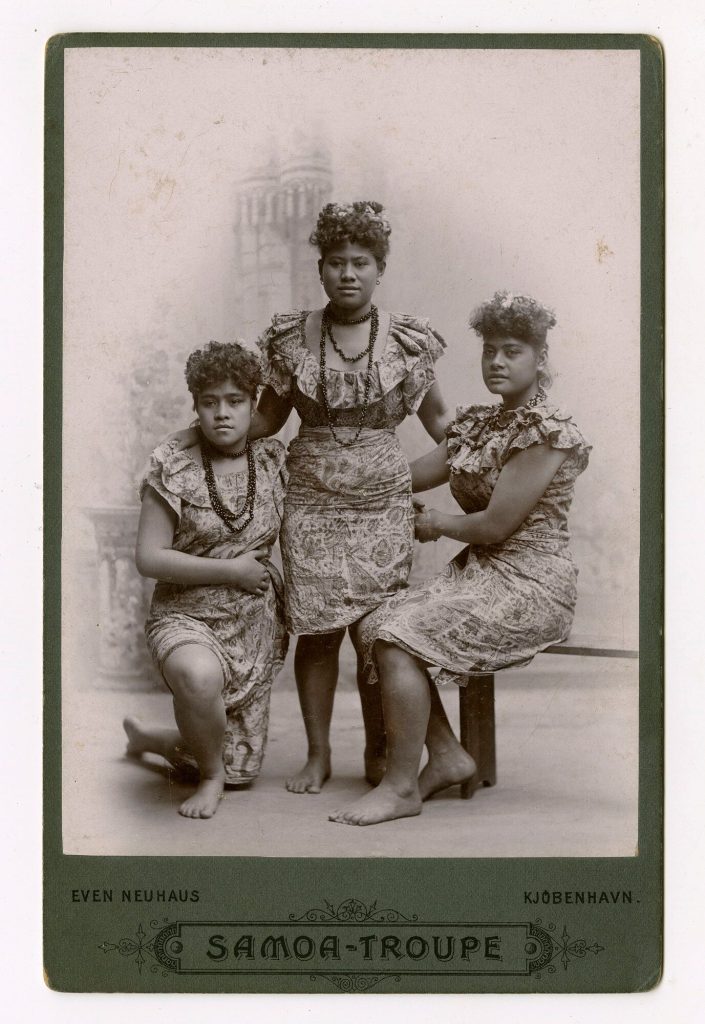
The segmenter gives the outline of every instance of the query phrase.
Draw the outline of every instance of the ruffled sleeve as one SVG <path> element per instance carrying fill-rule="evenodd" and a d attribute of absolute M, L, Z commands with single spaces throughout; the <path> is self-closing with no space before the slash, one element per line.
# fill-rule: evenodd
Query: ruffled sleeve
<path fill-rule="evenodd" d="M 569 452 L 569 456 L 563 464 L 562 470 L 570 469 L 575 477 L 586 469 L 591 449 L 570 416 L 554 406 L 540 406 L 533 409 L 523 408 L 516 411 L 516 426 L 503 450 L 503 464 L 518 452 L 535 445 L 548 444 L 551 448 Z"/>
<path fill-rule="evenodd" d="M 374 366 L 369 397 L 374 403 L 397 388 L 401 390 L 405 414 L 415 413 L 436 379 L 434 365 L 445 349 L 445 342 L 426 320 L 394 312 L 390 317 L 389 333 L 383 354 Z M 262 354 L 261 359 L 263 382 L 284 398 L 292 395 L 294 380 L 299 393 L 320 404 L 319 384 L 320 370 L 318 361 L 305 344 L 306 311 L 275 315 L 271 325 L 257 342 Z M 329 405 L 334 408 L 347 409 L 360 407 L 366 400 L 366 371 L 341 371 L 328 368 L 326 381 Z"/>
<path fill-rule="evenodd" d="M 185 451 L 174 450 L 177 442 L 169 441 L 158 446 L 151 455 L 139 487 L 139 494 L 141 501 L 147 486 L 152 487 L 180 518 L 182 511 L 182 501 L 186 500 L 193 505 L 205 508 L 210 507 L 210 501 L 202 471 Z"/>
<path fill-rule="evenodd" d="M 561 466 L 561 472 L 570 472 L 576 477 L 586 468 L 591 449 L 569 415 L 552 406 L 524 407 L 514 410 L 503 410 L 495 405 L 473 405 L 458 408 L 455 420 L 446 428 L 448 455 L 448 463 L 452 472 L 462 472 L 480 474 L 501 470 L 508 460 L 518 452 L 535 445 L 549 444 L 552 448 L 569 451 L 570 455 Z"/>
<path fill-rule="evenodd" d="M 416 413 L 426 395 L 436 380 L 435 363 L 444 352 L 446 344 L 442 337 L 434 330 L 426 319 L 396 313 L 391 315 L 389 344 L 380 368 L 380 383 L 384 394 L 401 383 L 405 412 L 409 415 Z"/>
<path fill-rule="evenodd" d="M 285 446 L 278 440 L 273 438 L 265 438 L 252 442 L 258 463 L 269 482 L 271 487 L 273 500 L 278 518 L 282 520 L 284 498 L 288 481 L 288 476 L 286 462 L 287 454 Z"/>
<path fill-rule="evenodd" d="M 476 472 L 496 468 L 497 464 L 495 454 L 485 442 L 489 439 L 488 422 L 496 410 L 494 406 L 481 405 L 459 406 L 456 411 L 456 417 L 446 428 L 448 463 L 452 473 L 471 469 Z"/>
<path fill-rule="evenodd" d="M 261 353 L 261 363 L 263 384 L 270 387 L 281 397 L 289 397 L 292 389 L 292 379 L 296 372 L 301 358 L 302 340 L 302 333 L 307 313 L 297 311 L 283 314 L 276 314 L 272 319 L 272 323 L 257 341 L 257 345 Z"/>

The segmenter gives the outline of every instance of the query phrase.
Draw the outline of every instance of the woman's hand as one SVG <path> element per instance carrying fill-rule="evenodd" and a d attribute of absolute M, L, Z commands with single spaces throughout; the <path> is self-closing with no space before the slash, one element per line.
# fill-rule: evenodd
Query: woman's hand
<path fill-rule="evenodd" d="M 247 592 L 260 595 L 266 593 L 269 585 L 269 575 L 264 564 L 269 556 L 269 548 L 262 547 L 232 558 L 224 557 L 197 556 L 173 549 L 172 544 L 178 521 L 178 515 L 151 486 L 147 486 L 143 497 L 136 549 L 136 564 L 139 573 L 143 576 L 185 586 L 235 586 Z"/>
<path fill-rule="evenodd" d="M 228 561 L 228 565 L 233 568 L 233 583 L 243 590 L 251 594 L 262 595 L 267 591 L 270 578 L 266 567 L 263 563 L 269 558 L 268 548 L 264 547 L 246 552 Z"/>
<path fill-rule="evenodd" d="M 415 516 L 415 537 L 422 543 L 438 540 L 441 535 L 441 531 L 437 519 L 439 515 L 438 510 L 434 509 L 426 510 L 422 503 L 418 502 L 413 502 L 417 510 Z"/>
<path fill-rule="evenodd" d="M 177 431 L 167 436 L 164 442 L 174 445 L 174 451 L 183 451 L 198 444 L 200 439 L 198 428 L 195 425 L 190 427 Z"/>

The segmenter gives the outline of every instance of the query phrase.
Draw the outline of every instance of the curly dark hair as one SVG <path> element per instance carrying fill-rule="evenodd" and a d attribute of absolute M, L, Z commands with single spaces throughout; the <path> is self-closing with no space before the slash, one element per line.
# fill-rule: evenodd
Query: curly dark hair
<path fill-rule="evenodd" d="M 470 317 L 469 324 L 479 336 L 484 338 L 505 337 L 514 337 L 540 348 L 545 346 L 547 333 L 557 322 L 554 312 L 529 296 L 512 294 L 506 291 L 497 291 L 491 300 L 484 302 L 473 311 Z"/>
<path fill-rule="evenodd" d="M 531 344 L 537 352 L 548 355 L 547 333 L 557 322 L 554 312 L 529 296 L 512 294 L 506 291 L 497 291 L 493 297 L 476 308 L 470 316 L 469 325 L 482 339 L 501 338 L 516 338 Z M 546 389 L 552 385 L 552 375 L 549 367 L 546 363 L 538 373 L 538 383 Z"/>
<path fill-rule="evenodd" d="M 346 242 L 354 243 L 369 249 L 373 254 L 378 265 L 383 266 L 389 251 L 390 224 L 383 212 L 384 208 L 382 204 L 372 201 L 355 201 L 349 204 L 331 203 L 326 204 L 319 213 L 316 226 L 309 239 L 310 244 L 316 246 L 323 258 L 332 249 Z"/>
<path fill-rule="evenodd" d="M 222 343 L 212 341 L 202 349 L 192 352 L 188 358 L 185 369 L 187 386 L 193 398 L 195 408 L 199 395 L 208 387 L 229 381 L 255 399 L 262 379 L 259 358 L 238 342 Z"/>

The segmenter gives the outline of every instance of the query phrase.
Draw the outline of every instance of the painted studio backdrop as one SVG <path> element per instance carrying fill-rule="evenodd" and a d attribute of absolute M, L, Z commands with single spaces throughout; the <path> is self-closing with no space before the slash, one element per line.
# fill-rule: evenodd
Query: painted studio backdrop
<path fill-rule="evenodd" d="M 182 371 L 188 352 L 212 339 L 255 341 L 275 312 L 324 304 L 309 234 L 324 201 L 363 198 L 383 201 L 392 224 L 391 253 L 378 297 L 381 307 L 427 316 L 448 343 L 437 374 L 450 405 L 489 401 L 479 373 L 480 342 L 467 326 L 469 311 L 499 288 L 528 293 L 556 309 L 558 325 L 549 336 L 554 398 L 570 410 L 593 449 L 589 470 L 579 479 L 571 521 L 574 556 L 580 572 L 575 632 L 609 638 L 619 647 L 636 646 L 638 605 L 639 423 L 639 51 L 154 48 L 66 50 L 65 127 L 63 663 L 64 687 L 142 689 L 159 686 L 143 646 L 142 627 L 151 588 L 133 569 L 139 471 L 156 441 L 193 419 Z M 444 541 L 416 547 L 415 577 L 436 572 L 458 546 Z M 411 459 L 432 446 L 418 422 L 403 424 L 401 439 Z M 440 491 L 429 502 L 452 507 Z"/>

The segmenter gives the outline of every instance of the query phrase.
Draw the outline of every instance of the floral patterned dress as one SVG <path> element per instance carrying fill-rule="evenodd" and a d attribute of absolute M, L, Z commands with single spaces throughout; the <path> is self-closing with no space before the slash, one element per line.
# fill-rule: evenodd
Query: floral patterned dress
<path fill-rule="evenodd" d="M 404 591 L 370 614 L 361 625 L 361 638 L 372 682 L 377 681 L 371 652 L 374 641 L 381 638 L 442 669 L 436 681 L 466 684 L 468 673 L 482 673 L 528 662 L 540 650 L 566 638 L 571 627 L 576 599 L 577 571 L 570 556 L 567 520 L 576 478 L 586 468 L 590 449 L 570 417 L 554 407 L 546 405 L 498 412 L 498 406 L 472 406 L 458 409 L 455 421 L 446 428 L 451 492 L 466 514 L 486 509 L 502 468 L 513 455 L 533 445 L 544 444 L 569 452 L 544 494 L 518 529 L 507 539 L 494 545 L 468 546 L 453 559 L 442 573 Z"/>
<path fill-rule="evenodd" d="M 300 432 L 289 446 L 288 465 L 289 477 L 280 542 L 284 572 L 287 627 L 292 634 L 321 634 L 352 624 L 408 583 L 413 549 L 413 521 L 410 469 L 393 430 L 407 416 L 416 412 L 435 380 L 434 364 L 446 345 L 425 320 L 402 314 L 392 314 L 382 357 L 374 364 L 366 423 L 355 442 L 341 447 L 332 437 L 320 392 L 319 362 L 305 343 L 306 311 L 274 316 L 271 326 L 258 342 L 263 354 L 264 382 L 279 395 L 290 398 L 302 421 Z M 329 404 L 334 411 L 336 435 L 349 443 L 355 436 L 364 399 L 366 371 L 325 370 Z"/>
<path fill-rule="evenodd" d="M 223 694 L 227 721 L 223 755 L 227 784 L 240 784 L 254 779 L 259 773 L 266 743 L 271 685 L 285 658 L 288 638 L 283 624 L 282 581 L 274 565 L 265 562 L 272 583 L 264 595 L 251 594 L 231 585 L 183 585 L 158 581 L 145 627 L 148 648 L 160 671 L 168 655 L 182 645 L 195 644 L 205 646 L 217 656 L 223 672 Z M 253 520 L 239 533 L 232 533 L 212 509 L 204 472 L 188 451 L 175 451 L 173 442 L 161 445 L 153 452 L 139 495 L 150 485 L 179 517 L 172 548 L 197 556 L 228 559 L 260 547 L 272 547 L 279 533 L 285 485 L 285 449 L 278 440 L 264 439 L 252 443 L 256 474 L 256 497 Z M 247 470 L 216 477 L 222 502 L 234 513 L 244 504 L 247 488 Z M 183 765 L 197 767 L 191 755 L 184 751 Z"/>

